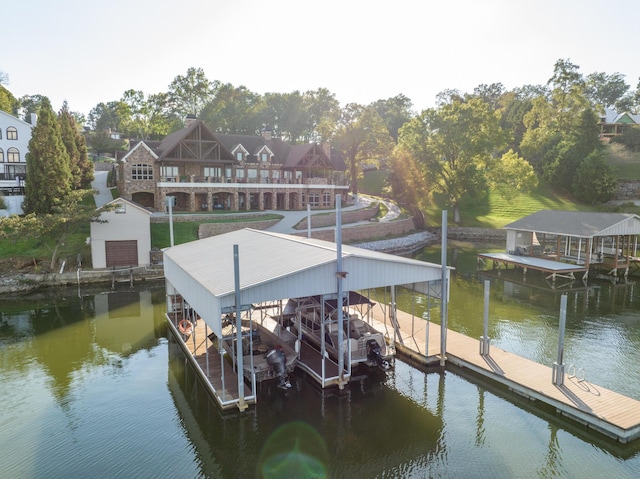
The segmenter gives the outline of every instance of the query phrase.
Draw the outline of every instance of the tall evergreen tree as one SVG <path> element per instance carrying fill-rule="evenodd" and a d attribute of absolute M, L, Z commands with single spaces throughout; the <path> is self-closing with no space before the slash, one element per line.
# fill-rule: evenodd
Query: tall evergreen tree
<path fill-rule="evenodd" d="M 69 156 L 64 146 L 58 122 L 49 100 L 45 97 L 39 112 L 37 125 L 33 128 L 28 152 L 26 156 L 27 168 L 25 199 L 23 206 L 24 213 L 48 214 L 53 212 L 56 206 L 64 204 L 70 194 L 72 186 L 72 179 Z"/>
<path fill-rule="evenodd" d="M 73 181 L 72 185 L 73 189 L 80 189 L 87 188 L 93 179 L 93 166 L 89 159 L 86 144 L 84 137 L 79 131 L 76 121 L 69 109 L 65 100 L 61 110 L 58 115 L 58 119 L 63 143 L 69 156 L 70 164 L 70 170 L 72 175 Z"/>

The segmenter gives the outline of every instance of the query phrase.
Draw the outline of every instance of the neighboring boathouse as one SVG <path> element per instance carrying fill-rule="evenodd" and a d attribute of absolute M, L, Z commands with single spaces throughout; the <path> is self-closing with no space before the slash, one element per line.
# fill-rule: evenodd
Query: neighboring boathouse
<path fill-rule="evenodd" d="M 631 268 L 638 265 L 637 251 L 640 232 L 640 217 L 634 214 L 567 211 L 554 211 L 542 210 L 505 226 L 507 232 L 506 249 L 505 253 L 479 253 L 479 260 L 483 262 L 492 261 L 494 268 L 513 266 L 522 268 L 525 273 L 529 269 L 538 270 L 547 274 L 547 279 L 554 280 L 558 277 L 574 278 L 577 273 L 585 281 L 590 273 L 616 279 L 621 276 L 627 278 Z"/>

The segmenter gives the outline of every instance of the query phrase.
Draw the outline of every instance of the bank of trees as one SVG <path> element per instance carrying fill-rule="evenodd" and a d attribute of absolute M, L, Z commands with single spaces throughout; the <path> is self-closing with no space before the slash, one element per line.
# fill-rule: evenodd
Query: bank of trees
<path fill-rule="evenodd" d="M 37 238 L 41 245 L 50 250 L 50 269 L 53 270 L 70 236 L 88 225 L 89 221 L 97 219 L 99 214 L 92 199 L 93 191 L 89 188 L 93 177 L 93 163 L 89 160 L 85 139 L 80 128 L 65 102 L 58 115 L 54 112 L 47 97 L 41 97 L 39 101 L 38 120 L 33 129 L 26 157 L 27 169 L 24 201 L 22 207 L 25 215 L 19 216 L 15 215 L 0 220 L 0 237 L 10 241 L 17 241 L 29 238 Z"/>
<path fill-rule="evenodd" d="M 183 126 L 185 115 L 194 114 L 216 132 L 255 135 L 265 128 L 289 143 L 326 142 L 344 159 L 354 194 L 359 192 L 359 179 L 363 169 L 383 165 L 389 168 L 389 193 L 409 207 L 423 207 L 429 202 L 453 209 L 455 221 L 460 221 L 460 207 L 464 199 L 479 198 L 492 188 L 507 198 L 533 188 L 540 179 L 585 202 L 598 203 L 610 198 L 615 186 L 598 134 L 598 118 L 604 107 L 613 107 L 633 113 L 640 112 L 640 83 L 635 91 L 625 82 L 624 75 L 598 72 L 584 76 L 570 60 L 560 59 L 555 64 L 548 82 L 543 85 L 527 85 L 509 90 L 499 83 L 477 86 L 472 93 L 446 89 L 438 95 L 435 107 L 414 112 L 411 100 L 401 94 L 366 105 L 351 103 L 341 106 L 334 94 L 323 88 L 302 92 L 257 94 L 246 88 L 208 79 L 201 68 L 189 68 L 185 74 L 176 76 L 165 92 L 148 95 L 141 91 L 126 90 L 120 99 L 97 104 L 86 118 L 92 130 L 86 137 L 90 148 L 99 154 L 126 147 L 126 142 L 112 139 L 111 133 L 118 132 L 125 139 L 160 140 Z M 24 115 L 35 109 L 43 99 L 37 95 L 19 99 Z M 68 112 L 77 122 L 82 116 Z"/>

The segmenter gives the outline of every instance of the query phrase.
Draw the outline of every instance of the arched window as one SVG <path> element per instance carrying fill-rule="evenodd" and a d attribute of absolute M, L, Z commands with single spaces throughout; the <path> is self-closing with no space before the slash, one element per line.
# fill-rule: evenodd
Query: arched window
<path fill-rule="evenodd" d="M 0 139 L 2 139 L 2 130 L 0 127 Z"/>
<path fill-rule="evenodd" d="M 16 163 L 20 162 L 20 155 L 18 149 L 14 148 L 9 148 L 7 151 L 7 162 L 12 163 Z"/>
<path fill-rule="evenodd" d="M 14 127 L 8 127 L 7 130 L 7 139 L 10 140 L 17 140 L 18 138 L 18 132 L 16 128 Z"/>
<path fill-rule="evenodd" d="M 0 162 L 4 162 L 4 152 L 0 147 Z"/>

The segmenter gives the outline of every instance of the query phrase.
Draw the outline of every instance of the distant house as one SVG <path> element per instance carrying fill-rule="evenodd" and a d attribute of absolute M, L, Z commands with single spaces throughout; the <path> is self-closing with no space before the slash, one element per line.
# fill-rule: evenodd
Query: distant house
<path fill-rule="evenodd" d="M 9 114 L 0 110 L 0 191 L 6 195 L 17 194 L 22 194 L 22 189 L 26 175 L 26 155 L 28 151 L 28 145 L 31 139 L 33 126 L 32 125 Z M 35 125 L 35 114 L 32 117 Z"/>
<path fill-rule="evenodd" d="M 615 110 L 610 108 L 605 108 L 604 113 L 600 115 L 600 139 L 607 139 L 616 136 L 622 135 L 625 127 L 629 125 L 635 125 L 640 124 L 640 115 L 635 115 L 627 112 L 619 113 Z"/>
<path fill-rule="evenodd" d="M 150 234 L 150 212 L 141 206 L 122 198 L 117 198 L 106 205 L 115 205 L 114 209 L 104 212 L 100 216 L 100 220 L 105 222 L 92 222 L 90 227 L 92 263 L 94 268 L 105 268 L 137 266 L 144 266 L 150 264 L 151 239 Z"/>
<path fill-rule="evenodd" d="M 191 117 L 184 128 L 168 136 L 162 141 L 146 141 L 132 144 L 131 149 L 118 159 L 117 183 L 121 196 L 156 211 L 164 211 L 167 197 L 172 197 L 173 211 L 210 211 L 220 209 L 236 211 L 273 209 L 284 210 L 300 210 L 309 205 L 313 208 L 331 208 L 335 206 L 335 196 L 340 194 L 346 203 L 349 186 L 345 178 L 346 166 L 339 156 L 332 154 L 328 146 L 313 144 L 290 145 L 280 139 L 271 137 L 271 131 L 265 130 L 262 136 L 216 134 L 201 121 Z"/>

